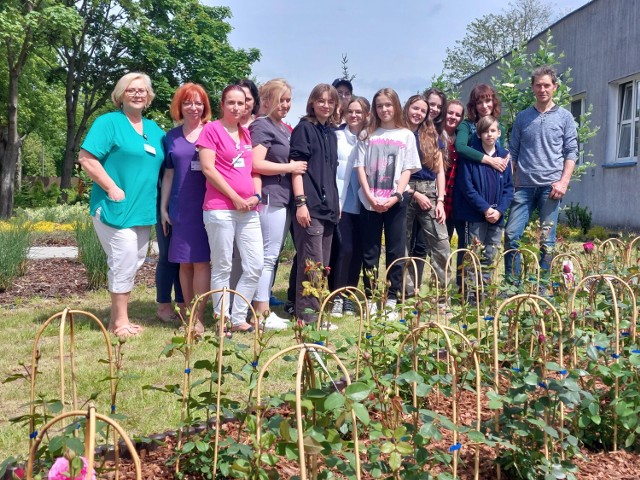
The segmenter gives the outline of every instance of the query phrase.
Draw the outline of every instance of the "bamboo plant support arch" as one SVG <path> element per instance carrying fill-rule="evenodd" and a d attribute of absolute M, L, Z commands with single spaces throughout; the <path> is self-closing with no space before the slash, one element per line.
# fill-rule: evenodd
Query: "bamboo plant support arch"
<path fill-rule="evenodd" d="M 411 330 L 405 337 L 399 346 L 395 372 L 396 378 L 400 375 L 400 371 L 402 352 L 410 338 L 415 346 L 417 337 L 421 336 L 425 331 L 434 330 L 444 337 L 447 345 L 447 352 L 451 352 L 453 345 L 451 341 L 450 334 L 458 336 L 471 353 L 475 370 L 476 410 L 476 430 L 481 432 L 481 381 L 479 360 L 476 352 L 468 338 L 465 335 L 453 328 L 433 322 L 421 325 Z M 457 428 L 459 425 L 459 419 L 457 399 L 458 385 L 458 366 L 454 360 L 452 371 L 452 421 Z M 479 476 L 479 444 L 474 444 L 475 449 L 474 470 L 474 479 L 478 480 Z M 452 473 L 455 478 L 457 476 L 459 450 L 453 451 L 453 460 Z M 415 382 L 412 389 L 413 407 L 417 409 L 418 407 L 416 387 Z M 412 363 L 414 371 L 418 372 L 418 359 L 413 348 Z M 453 432 L 453 442 L 455 445 L 458 441 L 458 433 L 455 429 Z M 396 381 L 395 395 L 399 397 L 399 386 Z M 451 359 L 448 356 L 449 364 Z"/>
<path fill-rule="evenodd" d="M 621 239 L 613 237 L 602 242 L 596 249 L 598 264 L 599 265 L 600 261 L 605 259 L 607 249 L 611 248 L 613 255 L 613 261 L 614 269 L 618 266 L 624 266 L 626 262 L 628 247 Z M 619 261 L 615 260 L 619 258 Z"/>
<path fill-rule="evenodd" d="M 258 407 L 256 441 L 258 448 L 255 458 L 260 459 L 262 454 L 261 432 L 262 428 L 262 411 L 263 407 L 262 396 L 263 379 L 269 367 L 274 361 L 290 352 L 299 351 L 297 364 L 295 384 L 296 408 L 296 419 L 300 465 L 300 480 L 308 480 L 305 454 L 302 403 L 303 374 L 304 366 L 308 363 L 305 359 L 311 352 L 321 352 L 326 354 L 336 362 L 344 376 L 347 386 L 351 384 L 349 372 L 335 353 L 325 346 L 315 344 L 311 345 L 305 343 L 288 347 L 273 355 L 264 365 L 260 371 L 257 382 L 257 403 Z M 359 442 L 357 430 L 357 417 L 352 409 L 351 416 L 353 426 L 352 437 L 354 445 L 355 469 L 356 479 L 361 480 L 361 462 L 359 452 Z M 312 472 L 311 480 L 316 480 L 317 469 L 311 464 Z"/>
<path fill-rule="evenodd" d="M 547 332 L 542 312 L 539 307 L 540 302 L 551 310 L 552 319 L 557 319 L 558 347 L 558 363 L 564 370 L 564 358 L 563 343 L 564 341 L 562 319 L 557 309 L 545 298 L 538 295 L 530 294 L 518 294 L 503 301 L 498 308 L 493 323 L 493 354 L 494 386 L 496 393 L 500 394 L 499 355 L 499 336 L 498 325 L 501 314 L 505 307 L 515 301 L 535 302 L 536 313 L 541 316 L 538 325 L 540 334 L 547 337 Z M 546 459 L 549 460 L 549 444 L 553 442 L 546 431 L 544 433 L 544 454 Z M 564 423 L 564 405 L 561 401 L 560 408 L 559 421 L 562 426 Z M 495 427 L 499 431 L 499 411 L 496 411 L 494 415 Z M 549 423 L 549 411 L 545 406 L 544 419 L 545 423 Z M 499 465 L 497 465 L 497 478 L 500 480 L 501 476 L 501 470 Z M 561 429 L 559 441 L 561 443 L 564 439 L 564 434 Z M 548 349 L 551 342 L 545 341 L 543 348 Z M 561 458 L 564 458 L 564 452 L 561 450 Z M 543 375 L 546 371 L 546 365 L 543 369 Z M 498 454 L 498 448 L 496 445 L 496 454 Z"/>
<path fill-rule="evenodd" d="M 402 283 L 401 302 L 401 318 L 404 318 L 406 306 L 405 305 L 406 273 L 411 266 L 414 276 L 417 280 L 417 271 L 418 271 L 416 262 L 422 262 L 424 266 L 430 270 L 435 282 L 435 294 L 438 299 L 440 295 L 440 285 L 435 270 L 431 264 L 424 259 L 417 257 L 401 257 L 392 262 L 385 270 L 385 280 L 389 276 L 391 269 L 398 264 L 402 266 L 402 275 L 403 279 Z M 384 295 L 382 296 L 386 299 L 388 292 L 387 282 L 385 282 Z M 436 318 L 439 319 L 440 315 L 439 309 L 436 308 Z"/>
<path fill-rule="evenodd" d="M 535 277 L 536 282 L 535 284 L 536 290 L 536 294 L 540 286 L 541 274 L 541 270 L 540 263 L 538 257 L 536 253 L 526 248 L 520 248 L 516 249 L 512 249 L 506 250 L 497 256 L 496 263 L 501 264 L 507 254 L 514 254 L 514 260 L 517 255 L 521 255 L 524 259 L 525 255 L 524 254 L 533 260 L 532 263 L 534 267 Z M 505 276 L 509 273 L 505 271 Z"/>
<path fill-rule="evenodd" d="M 59 374 L 60 400 L 64 406 L 65 402 L 65 353 L 64 344 L 67 319 L 69 327 L 69 360 L 71 375 L 71 405 L 73 411 L 79 411 L 76 378 L 75 339 L 75 329 L 74 314 L 83 315 L 87 317 L 97 325 L 103 335 L 106 346 L 107 359 L 109 364 L 110 392 L 110 402 L 112 414 L 116 409 L 116 395 L 115 378 L 112 347 L 109 334 L 100 320 L 90 312 L 65 308 L 64 310 L 49 317 L 42 325 L 36 334 L 33 345 L 31 363 L 33 370 L 30 385 L 30 418 L 29 422 L 30 440 L 30 448 L 34 443 L 35 423 L 35 412 L 36 408 L 35 399 L 36 385 L 39 362 L 41 355 L 39 347 L 41 337 L 47 328 L 55 319 L 60 318 L 58 334 Z M 115 447 L 115 461 L 117 466 L 119 462 L 119 451 Z M 114 445 L 117 446 L 118 440 L 116 431 L 114 431 Z M 116 469 L 116 480 L 119 478 L 119 473 Z"/>
<path fill-rule="evenodd" d="M 362 348 L 362 340 L 365 323 L 368 330 L 371 326 L 370 312 L 367 307 L 366 295 L 364 291 L 355 287 L 347 286 L 338 289 L 332 292 L 324 300 L 321 306 L 316 325 L 318 330 L 323 329 L 323 318 L 330 302 L 338 296 L 342 296 L 351 300 L 357 305 L 359 310 L 358 327 L 357 355 L 356 355 L 355 378 L 357 382 L 360 371 L 360 363 Z M 329 322 L 326 322 L 326 328 L 329 329 Z M 326 346 L 330 345 L 327 339 Z"/>
<path fill-rule="evenodd" d="M 27 468 L 27 480 L 33 480 L 33 470 L 35 454 L 45 434 L 52 426 L 61 421 L 73 417 L 85 417 L 87 420 L 87 425 L 85 429 L 85 457 L 87 461 L 87 473 L 85 479 L 90 480 L 92 472 L 94 468 L 94 455 L 96 435 L 96 421 L 100 420 L 111 426 L 118 433 L 125 443 L 128 449 L 134 464 L 136 475 L 136 480 L 142 480 L 141 463 L 134 445 L 119 424 L 114 420 L 107 416 L 96 413 L 95 406 L 91 404 L 86 412 L 82 410 L 75 410 L 58 415 L 44 425 L 31 446 L 29 456 Z M 118 478 L 118 463 L 116 463 L 116 478 Z M 115 451 L 117 452 L 118 448 L 116 443 Z"/>
<path fill-rule="evenodd" d="M 640 235 L 631 240 L 628 244 L 625 250 L 625 264 L 628 269 L 633 265 L 631 264 L 633 257 L 633 251 L 637 244 L 640 249 Z M 638 264 L 640 264 L 640 258 L 638 258 Z"/>
<path fill-rule="evenodd" d="M 191 351 L 193 347 L 193 343 L 197 338 L 192 334 L 199 303 L 208 299 L 212 293 L 222 293 L 220 311 L 222 312 L 217 324 L 218 347 L 217 354 L 217 381 L 214 446 L 213 475 L 217 474 L 218 449 L 219 441 L 220 409 L 222 394 L 222 378 L 224 341 L 226 337 L 225 329 L 226 325 L 226 302 L 229 294 L 236 295 L 249 305 L 255 327 L 253 339 L 253 353 L 254 361 L 257 361 L 257 353 L 260 330 L 255 310 L 246 297 L 234 290 L 226 288 L 211 290 L 195 298 L 186 328 L 186 341 L 181 410 L 181 423 L 184 424 L 190 387 L 191 357 Z M 178 432 L 176 450 L 182 446 L 182 428 Z M 180 467 L 180 458 L 176 462 L 175 470 L 178 474 Z"/>
<path fill-rule="evenodd" d="M 481 327 L 480 329 L 481 320 L 486 315 L 486 311 L 484 312 L 481 311 L 482 305 L 480 299 L 484 297 L 484 287 L 482 279 L 482 269 L 479 258 L 474 251 L 465 248 L 455 250 L 450 254 L 447 260 L 446 269 L 447 275 L 450 270 L 453 259 L 457 257 L 458 253 L 463 253 L 463 260 L 469 258 L 472 266 L 472 276 L 474 285 L 476 301 L 475 310 L 476 310 L 477 336 L 479 341 L 481 337 Z M 463 267 L 462 272 L 461 288 L 462 286 L 462 296 L 465 297 L 465 277 L 466 273 Z M 462 301 L 465 305 L 465 300 L 463 297 Z M 448 277 L 446 282 L 449 282 Z"/>
<path fill-rule="evenodd" d="M 614 309 L 613 322 L 615 337 L 615 352 L 614 363 L 618 364 L 620 355 L 620 316 L 617 296 L 613 281 L 617 282 L 623 289 L 628 290 L 631 300 L 632 310 L 632 316 L 630 330 L 629 334 L 631 342 L 635 342 L 637 325 L 638 310 L 635 296 L 632 288 L 623 280 L 617 276 L 609 274 L 600 274 L 586 277 L 579 282 L 571 297 L 571 311 L 574 311 L 576 296 L 583 286 L 591 281 L 595 280 L 591 285 L 591 291 L 596 285 L 596 281 L 604 281 L 608 287 L 612 297 Z M 613 450 L 617 451 L 618 415 L 614 408 L 613 413 L 614 422 L 613 429 Z M 619 395 L 619 378 L 614 375 L 614 397 L 611 401 L 615 402 Z M 577 348 L 574 346 L 572 354 L 572 359 L 573 367 L 577 367 Z M 571 337 L 575 336 L 575 324 L 577 319 L 572 318 L 570 327 L 571 331 Z"/>

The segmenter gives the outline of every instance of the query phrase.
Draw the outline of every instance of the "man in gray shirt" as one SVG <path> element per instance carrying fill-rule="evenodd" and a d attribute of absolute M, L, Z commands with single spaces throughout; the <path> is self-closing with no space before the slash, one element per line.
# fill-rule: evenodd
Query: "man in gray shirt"
<path fill-rule="evenodd" d="M 558 81 L 555 71 L 546 65 L 532 71 L 531 83 L 536 103 L 518 114 L 513 126 L 509 147 L 514 170 L 515 193 L 509 212 L 505 233 L 505 249 L 517 249 L 530 217 L 534 210 L 538 210 L 541 227 L 541 267 L 544 271 L 549 269 L 556 236 L 556 230 L 560 202 L 566 193 L 578 156 L 576 124 L 570 112 L 554 104 L 553 97 L 558 87 Z M 520 274 L 520 257 L 508 252 L 505 256 L 505 272 L 508 277 Z"/>

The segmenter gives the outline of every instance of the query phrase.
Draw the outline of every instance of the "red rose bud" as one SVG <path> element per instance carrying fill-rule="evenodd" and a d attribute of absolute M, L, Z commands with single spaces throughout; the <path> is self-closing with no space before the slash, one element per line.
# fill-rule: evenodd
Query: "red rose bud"
<path fill-rule="evenodd" d="M 575 310 L 570 313 L 570 317 L 572 320 L 576 320 L 577 318 L 577 313 Z"/>
<path fill-rule="evenodd" d="M 543 334 L 539 334 L 538 338 L 538 342 L 540 343 L 544 343 L 546 339 L 544 335 Z"/>
<path fill-rule="evenodd" d="M 571 273 L 571 268 L 569 264 L 568 263 L 563 265 L 563 272 L 566 273 Z"/>
<path fill-rule="evenodd" d="M 593 251 L 595 247 L 593 243 L 594 242 L 588 241 L 590 242 L 586 242 L 583 244 L 583 248 L 585 252 L 585 253 L 589 254 Z"/>

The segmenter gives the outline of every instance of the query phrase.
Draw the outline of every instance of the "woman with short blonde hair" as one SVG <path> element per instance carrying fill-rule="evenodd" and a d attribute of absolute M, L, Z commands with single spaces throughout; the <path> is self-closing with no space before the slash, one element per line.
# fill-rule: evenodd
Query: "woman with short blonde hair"
<path fill-rule="evenodd" d="M 108 330 L 120 337 L 136 336 L 142 331 L 142 327 L 131 322 L 128 316 L 128 304 L 136 273 L 145 260 L 150 234 L 150 226 L 156 224 L 157 184 L 160 168 L 164 160 L 163 131 L 154 121 L 143 117 L 143 112 L 150 104 L 154 96 L 149 77 L 142 73 L 129 73 L 120 78 L 110 98 L 120 110 L 102 115 L 95 120 L 82 145 L 78 162 L 94 182 L 91 193 L 90 210 L 96 232 L 107 255 L 108 269 L 108 285 L 111 296 L 111 311 Z"/>

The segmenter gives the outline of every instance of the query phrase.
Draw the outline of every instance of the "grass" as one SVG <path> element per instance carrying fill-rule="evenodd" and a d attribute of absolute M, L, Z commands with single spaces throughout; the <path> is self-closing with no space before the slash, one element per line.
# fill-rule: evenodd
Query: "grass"
<path fill-rule="evenodd" d="M 120 423 L 130 435 L 147 435 L 177 428 L 180 417 L 180 405 L 178 397 L 142 387 L 146 385 L 162 386 L 183 383 L 184 359 L 180 354 L 167 358 L 160 354 L 171 339 L 176 329 L 155 319 L 155 289 L 139 286 L 131 293 L 130 315 L 132 320 L 143 325 L 146 331 L 140 337 L 128 340 L 123 347 L 124 357 L 121 382 L 118 391 L 117 412 L 128 417 Z M 4 339 L 3 354 L 0 358 L 0 380 L 16 373 L 24 373 L 24 368 L 18 363 L 30 364 L 34 338 L 38 330 L 46 319 L 67 307 L 91 312 L 106 323 L 109 313 L 110 300 L 106 290 L 99 290 L 78 298 L 51 300 L 35 298 L 24 299 L 20 306 L 10 310 L 4 307 L 3 324 Z M 97 329 L 87 318 L 76 315 L 76 366 L 81 404 L 95 392 L 100 392 L 95 401 L 98 412 L 108 412 L 110 408 L 108 374 L 108 367 L 99 360 L 107 358 L 105 342 Z M 28 413 L 29 384 L 26 379 L 3 384 L 0 390 L 0 461 L 9 456 L 28 456 L 29 427 L 12 424 L 8 419 Z M 45 394 L 48 399 L 59 399 L 57 338 L 59 325 L 49 327 L 42 338 L 37 391 Z M 267 392 L 278 393 L 294 389 L 295 368 L 291 363 L 280 362 L 270 369 L 270 375 L 266 383 Z M 264 355 L 262 362 L 281 349 L 296 343 L 292 330 L 274 333 L 268 350 Z M 290 263 L 282 263 L 279 269 L 275 292 L 279 298 L 284 298 Z M 342 319 L 340 328 L 332 338 L 355 333 L 357 328 L 356 322 Z M 211 345 L 202 344 L 195 351 L 196 358 L 213 358 L 215 351 Z M 237 380 L 229 379 L 226 387 L 230 392 L 246 391 Z M 250 345 L 254 337 L 236 334 L 232 341 Z M 243 366 L 236 360 L 232 364 L 235 371 Z M 70 371 L 67 358 L 65 368 L 68 376 Z M 281 316 L 287 316 L 280 310 L 276 310 Z"/>

